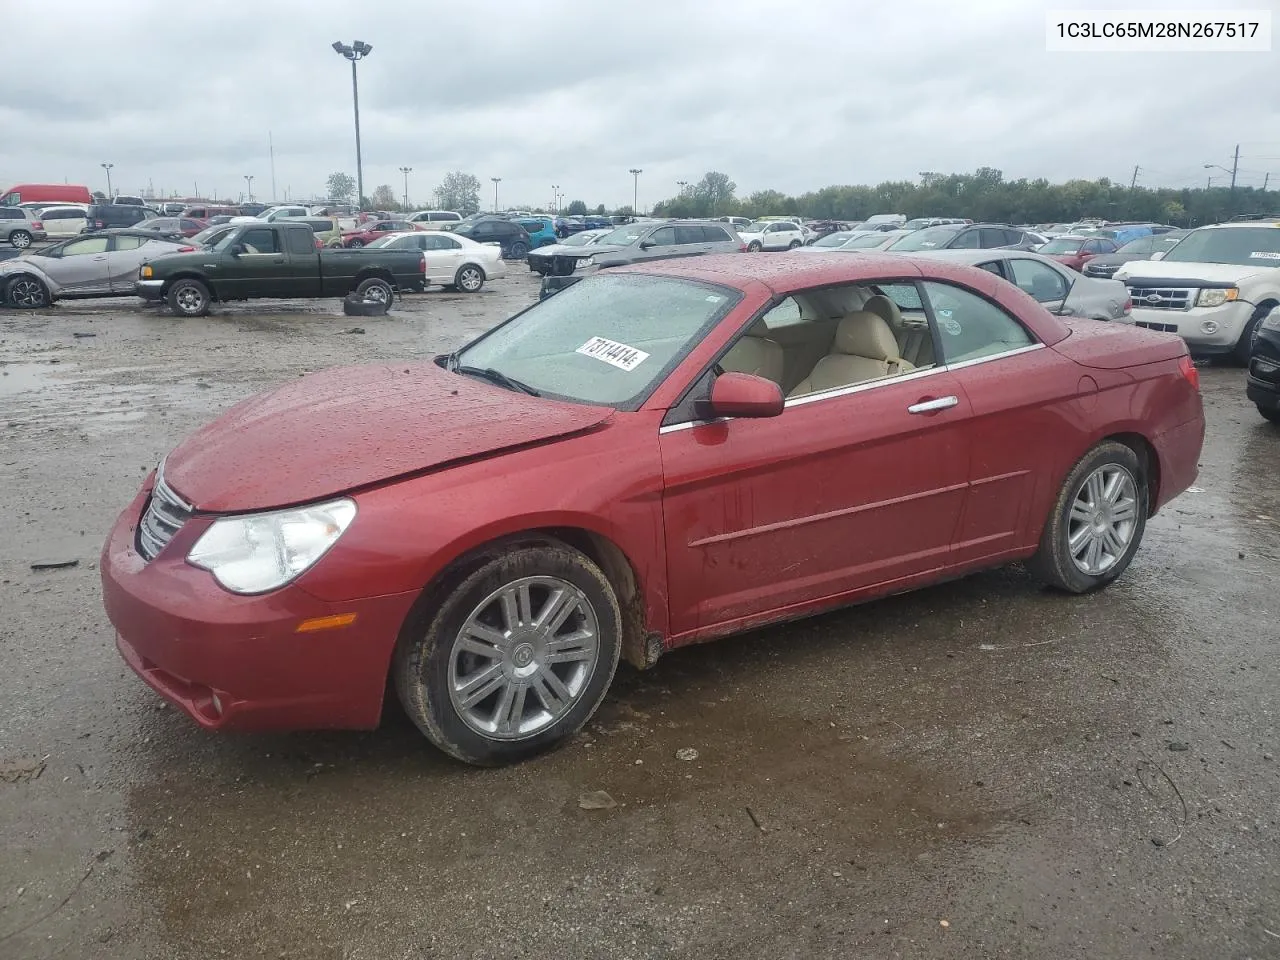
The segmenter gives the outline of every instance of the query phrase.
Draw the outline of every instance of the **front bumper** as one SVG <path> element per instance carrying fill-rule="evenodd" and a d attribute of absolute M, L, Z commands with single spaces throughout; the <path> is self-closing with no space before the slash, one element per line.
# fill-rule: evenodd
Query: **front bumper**
<path fill-rule="evenodd" d="M 1143 327 L 1178 334 L 1187 344 L 1193 354 L 1203 356 L 1225 355 L 1233 350 L 1255 308 L 1253 304 L 1243 301 L 1233 301 L 1216 307 L 1194 307 L 1188 310 L 1172 310 L 1152 309 L 1134 306 L 1129 321 Z"/>
<path fill-rule="evenodd" d="M 241 730 L 372 729 L 379 721 L 390 658 L 400 629 L 417 595 L 399 594 L 337 604 L 318 600 L 296 583 L 260 596 L 240 596 L 223 590 L 207 572 L 185 563 L 185 555 L 209 521 L 198 516 L 189 521 L 155 559 L 147 563 L 135 549 L 136 526 L 149 497 L 149 483 L 118 519 L 104 547 L 100 565 L 104 602 L 122 658 L 147 684 L 205 728 Z M 302 620 L 354 612 L 357 620 L 345 628 L 299 634 L 297 627 Z M 334 560 L 332 552 L 321 562 Z"/>
<path fill-rule="evenodd" d="M 134 287 L 136 294 L 144 299 L 151 301 L 158 301 L 163 299 L 163 295 L 164 281 L 158 279 L 136 280 Z"/>

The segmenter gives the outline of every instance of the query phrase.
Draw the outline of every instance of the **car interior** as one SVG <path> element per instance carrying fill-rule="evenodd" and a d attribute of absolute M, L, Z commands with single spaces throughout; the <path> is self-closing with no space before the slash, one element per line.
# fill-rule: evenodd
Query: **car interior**
<path fill-rule="evenodd" d="M 726 353 L 719 363 L 721 370 L 749 373 L 775 381 L 788 399 L 904 374 L 935 365 L 934 345 L 925 314 L 913 284 L 897 284 L 878 287 L 854 285 L 806 291 L 787 298 L 764 314 Z"/>

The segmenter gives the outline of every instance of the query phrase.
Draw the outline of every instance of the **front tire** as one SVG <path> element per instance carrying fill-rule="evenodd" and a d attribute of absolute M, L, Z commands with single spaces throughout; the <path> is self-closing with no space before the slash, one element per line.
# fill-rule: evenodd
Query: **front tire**
<path fill-rule="evenodd" d="M 406 627 L 392 664 L 396 688 L 406 712 L 423 733 L 441 750 L 469 764 L 492 766 L 518 762 L 551 748 L 581 728 L 599 707 L 616 670 L 621 646 L 622 617 L 613 588 L 596 563 L 563 543 L 510 543 L 503 552 L 484 557 L 441 598 L 433 598 Z"/>
<path fill-rule="evenodd" d="M 28 275 L 20 275 L 10 282 L 5 292 L 4 301 L 11 307 L 17 309 L 36 309 L 47 307 L 50 303 L 50 297 L 48 289 L 42 281 L 36 277 Z"/>
<path fill-rule="evenodd" d="M 802 245 L 801 241 L 797 240 L 792 240 L 787 248 L 790 250 L 794 250 Z"/>
<path fill-rule="evenodd" d="M 16 230 L 11 233 L 9 238 L 12 245 L 18 249 L 25 249 L 31 246 L 33 238 L 29 232 L 22 230 Z"/>
<path fill-rule="evenodd" d="M 1231 361 L 1234 365 L 1244 367 L 1248 366 L 1256 334 L 1262 322 L 1272 311 L 1272 307 L 1259 307 L 1254 312 L 1242 331 L 1241 335 L 1233 349 L 1230 356 Z"/>
<path fill-rule="evenodd" d="M 211 295 L 207 286 L 198 280 L 190 279 L 177 280 L 170 288 L 166 298 L 172 314 L 186 318 L 202 317 L 209 313 L 211 305 Z"/>
<path fill-rule="evenodd" d="M 1144 464 L 1130 446 L 1106 440 L 1088 451 L 1069 472 L 1043 531 L 1039 549 L 1027 565 L 1031 573 L 1054 588 L 1071 593 L 1084 593 L 1104 587 L 1124 573 L 1141 543 L 1149 508 L 1149 487 Z"/>
<path fill-rule="evenodd" d="M 365 246 L 365 243 L 361 240 L 357 239 L 353 239 L 347 242 L 346 246 L 353 249 L 357 248 L 361 248 Z"/>
<path fill-rule="evenodd" d="M 468 264 L 460 268 L 455 277 L 455 285 L 458 290 L 468 293 L 477 293 L 483 288 L 485 277 L 483 270 L 477 266 Z"/>
<path fill-rule="evenodd" d="M 755 253 L 761 252 L 762 248 L 762 244 L 758 241 L 752 241 L 748 246 L 748 252 Z"/>
<path fill-rule="evenodd" d="M 358 284 L 354 292 L 359 301 L 371 301 L 382 304 L 390 305 L 394 295 L 394 291 L 390 283 L 381 278 L 374 277 L 365 280 Z"/>

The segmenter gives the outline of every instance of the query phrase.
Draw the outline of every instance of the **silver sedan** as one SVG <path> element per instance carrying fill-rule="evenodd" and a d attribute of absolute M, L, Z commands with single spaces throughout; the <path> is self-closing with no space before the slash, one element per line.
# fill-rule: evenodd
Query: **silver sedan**
<path fill-rule="evenodd" d="M 963 250 L 913 251 L 910 256 L 943 260 L 977 267 L 993 273 L 1014 284 L 1055 314 L 1102 320 L 1117 320 L 1127 318 L 1130 310 L 1129 292 L 1125 284 L 1119 281 L 1087 277 L 1060 263 L 1034 253 L 1008 249 L 961 249 Z"/>
<path fill-rule="evenodd" d="M 15 308 L 33 309 L 47 306 L 54 300 L 132 295 L 140 266 L 157 257 L 192 246 L 191 241 L 162 237 L 154 233 L 127 229 L 101 231 L 77 237 L 0 263 L 0 303 Z"/>

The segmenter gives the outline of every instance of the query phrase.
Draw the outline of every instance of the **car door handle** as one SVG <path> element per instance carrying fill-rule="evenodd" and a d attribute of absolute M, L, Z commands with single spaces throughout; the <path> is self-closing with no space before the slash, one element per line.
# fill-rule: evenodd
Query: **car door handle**
<path fill-rule="evenodd" d="M 108 259 L 105 255 L 96 256 L 92 257 L 92 261 L 104 261 Z"/>
<path fill-rule="evenodd" d="M 284 258 L 277 258 L 273 260 L 273 263 L 280 264 L 286 263 Z"/>
<path fill-rule="evenodd" d="M 957 396 L 948 396 L 932 399 L 922 400 L 906 408 L 910 414 L 923 414 L 940 411 L 957 406 L 959 402 Z"/>

